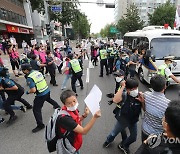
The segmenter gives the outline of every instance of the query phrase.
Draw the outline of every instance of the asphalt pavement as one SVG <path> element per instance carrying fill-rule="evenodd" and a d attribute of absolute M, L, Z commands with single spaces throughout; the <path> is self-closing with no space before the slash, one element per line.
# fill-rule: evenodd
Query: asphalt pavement
<path fill-rule="evenodd" d="M 81 154 L 111 154 L 122 153 L 117 147 L 121 140 L 121 135 L 118 135 L 113 143 L 107 148 L 103 148 L 102 146 L 108 134 L 114 126 L 115 122 L 116 121 L 112 112 L 115 106 L 114 104 L 108 106 L 108 100 L 111 100 L 105 96 L 107 93 L 114 92 L 115 84 L 114 79 L 112 75 L 106 76 L 105 74 L 103 78 L 99 78 L 99 65 L 94 68 L 90 69 L 89 78 L 89 83 L 86 83 L 87 79 L 87 74 L 88 60 L 84 60 L 84 73 L 83 77 L 84 85 L 84 89 L 80 91 L 80 87 L 77 87 L 78 98 L 80 114 L 82 114 L 85 106 L 84 100 L 87 95 L 95 83 L 101 89 L 103 96 L 102 95 L 101 108 L 102 116 L 97 120 L 94 126 L 87 135 L 83 136 L 83 143 L 82 147 L 80 151 Z M 34 134 L 31 131 L 36 125 L 32 110 L 29 110 L 24 113 L 21 111 L 15 111 L 18 117 L 18 119 L 13 125 L 9 126 L 5 123 L 0 125 L 0 154 L 48 154 L 48 153 L 44 137 L 44 130 L 41 131 Z M 52 98 L 62 105 L 59 98 L 62 91 L 60 88 L 64 77 L 63 75 L 57 73 L 56 79 L 59 86 L 55 87 L 49 84 L 50 78 L 48 75 L 46 78 L 47 82 L 51 90 L 51 94 Z M 42 110 L 44 123 L 47 124 L 50 117 L 53 113 L 54 109 L 49 103 L 45 103 Z M 166 96 L 170 99 L 178 99 L 178 90 L 180 90 L 180 86 L 173 86 L 168 88 L 166 92 Z M 130 146 L 130 150 L 132 154 L 134 153 L 141 143 L 140 139 L 141 137 L 141 124 L 142 118 L 141 116 L 138 125 L 138 137 L 137 141 Z M 22 85 L 27 91 L 28 89 L 25 80 L 23 76 L 16 78 L 11 74 L 12 78 Z M 26 99 L 30 104 L 33 104 L 34 94 L 27 95 L 25 93 L 22 98 Z M 147 84 L 143 85 L 140 82 L 139 91 L 145 91 L 149 90 L 149 86 Z M 0 111 L 0 115 L 6 119 L 6 122 L 9 118 L 9 115 L 5 115 L 5 111 Z M 92 115 L 90 114 L 83 123 L 83 127 L 91 119 Z M 70 82 L 69 80 L 67 88 L 71 89 Z M 16 104 L 22 105 L 18 101 Z"/>

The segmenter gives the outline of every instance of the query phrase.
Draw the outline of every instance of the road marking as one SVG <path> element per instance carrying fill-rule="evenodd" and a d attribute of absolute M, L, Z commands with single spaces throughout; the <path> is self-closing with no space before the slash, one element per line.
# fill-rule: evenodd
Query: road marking
<path fill-rule="evenodd" d="M 89 77 L 90 73 L 89 72 L 89 68 L 87 68 L 86 81 L 86 83 L 89 83 Z"/>
<path fill-rule="evenodd" d="M 89 59 L 89 64 L 88 68 L 94 68 L 94 67 L 91 61 Z"/>

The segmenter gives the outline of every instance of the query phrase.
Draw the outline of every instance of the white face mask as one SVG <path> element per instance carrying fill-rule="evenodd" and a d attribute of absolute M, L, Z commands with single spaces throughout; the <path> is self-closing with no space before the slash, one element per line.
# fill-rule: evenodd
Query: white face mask
<path fill-rule="evenodd" d="M 138 95 L 138 87 L 137 89 L 130 91 L 130 96 L 135 97 L 139 96 Z"/>
<path fill-rule="evenodd" d="M 123 60 L 127 59 L 125 58 L 127 57 L 122 57 Z"/>
<path fill-rule="evenodd" d="M 67 107 L 67 110 L 71 111 L 75 111 L 78 107 L 79 103 L 78 102 L 74 105 L 76 106 L 71 107 Z"/>
<path fill-rule="evenodd" d="M 120 77 L 115 77 L 116 82 L 120 82 L 124 79 Z"/>

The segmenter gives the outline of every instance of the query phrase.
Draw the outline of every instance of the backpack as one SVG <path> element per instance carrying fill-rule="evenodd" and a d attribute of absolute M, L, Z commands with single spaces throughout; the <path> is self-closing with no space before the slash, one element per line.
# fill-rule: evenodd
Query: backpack
<path fill-rule="evenodd" d="M 58 109 L 55 109 L 55 111 L 53 115 L 51 116 L 49 121 L 47 125 L 46 124 L 45 133 L 45 139 L 47 143 L 47 147 L 49 152 L 53 152 L 56 151 L 56 145 L 58 138 L 59 140 L 58 133 L 58 126 L 57 121 L 58 117 L 63 115 L 67 115 L 71 116 L 70 115 L 67 111 L 63 110 L 62 111 L 59 107 Z"/>

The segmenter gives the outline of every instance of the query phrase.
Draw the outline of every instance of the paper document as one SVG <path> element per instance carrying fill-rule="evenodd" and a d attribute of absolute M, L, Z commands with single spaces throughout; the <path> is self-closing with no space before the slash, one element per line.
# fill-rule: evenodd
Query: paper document
<path fill-rule="evenodd" d="M 87 106 L 93 115 L 94 115 L 96 111 L 100 110 L 100 104 L 99 104 L 102 98 L 102 93 L 98 86 L 96 85 L 94 85 L 87 97 L 84 99 L 86 100 L 84 100 Z"/>

